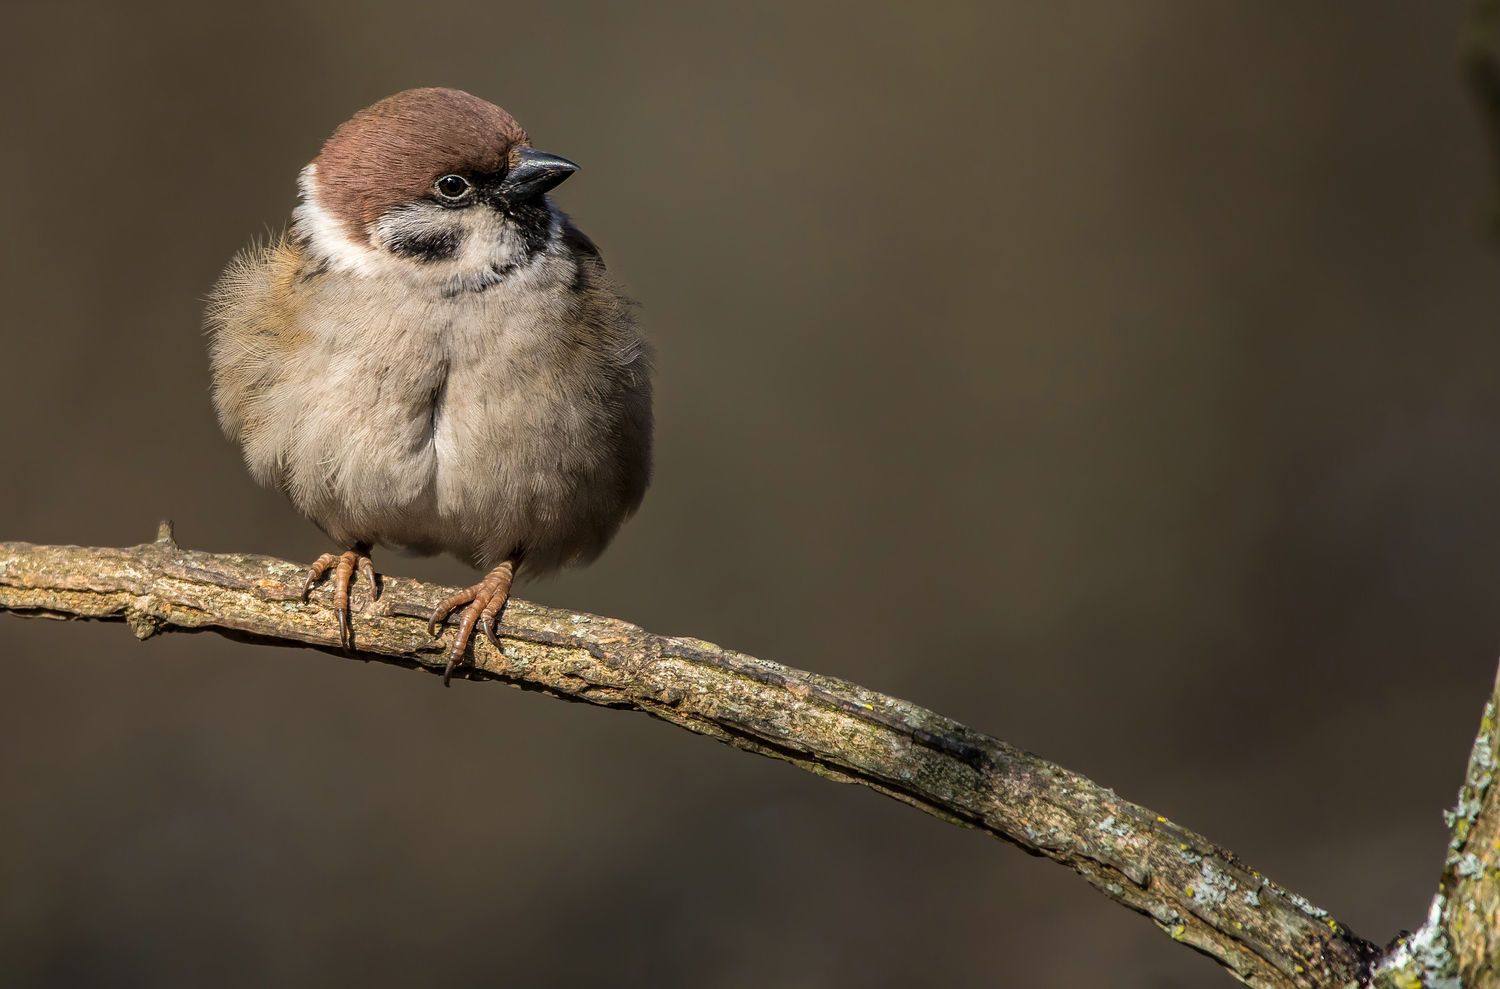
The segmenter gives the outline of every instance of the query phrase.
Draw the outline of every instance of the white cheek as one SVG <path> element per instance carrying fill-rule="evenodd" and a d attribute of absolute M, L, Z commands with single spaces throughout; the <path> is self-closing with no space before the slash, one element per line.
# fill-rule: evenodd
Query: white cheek
<path fill-rule="evenodd" d="M 358 243 L 349 236 L 343 224 L 336 219 L 320 204 L 317 187 L 317 167 L 315 162 L 305 167 L 300 174 L 298 184 L 302 202 L 293 210 L 293 228 L 296 235 L 307 240 L 310 252 L 328 262 L 332 269 L 364 275 L 373 275 L 387 269 L 392 261 L 388 255 L 365 244 Z"/>

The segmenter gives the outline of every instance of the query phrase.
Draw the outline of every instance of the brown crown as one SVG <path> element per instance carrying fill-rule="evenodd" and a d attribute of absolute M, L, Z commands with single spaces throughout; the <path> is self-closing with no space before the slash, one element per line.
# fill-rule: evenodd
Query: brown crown
<path fill-rule="evenodd" d="M 529 144 L 527 136 L 515 119 L 501 108 L 462 91 L 442 87 L 407 90 L 377 102 L 338 127 L 324 145 L 316 161 L 318 195 L 322 205 L 340 219 L 356 241 L 367 241 L 369 225 L 394 206 L 414 200 L 427 193 L 435 179 L 451 172 L 495 172 L 514 164 L 513 149 Z"/>

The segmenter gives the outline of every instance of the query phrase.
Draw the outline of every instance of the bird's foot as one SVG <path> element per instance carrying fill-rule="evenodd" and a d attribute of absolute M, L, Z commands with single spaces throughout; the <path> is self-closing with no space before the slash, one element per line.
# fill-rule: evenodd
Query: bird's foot
<path fill-rule="evenodd" d="M 494 647 L 500 648 L 494 629 L 496 621 L 508 599 L 515 571 L 515 561 L 507 560 L 495 568 L 482 581 L 449 597 L 435 608 L 429 622 L 429 633 L 437 638 L 439 625 L 443 624 L 451 612 L 460 605 L 466 605 L 461 614 L 456 636 L 450 648 L 443 676 L 443 685 L 448 686 L 454 668 L 461 663 L 476 622 Z"/>
<path fill-rule="evenodd" d="M 326 552 L 316 560 L 309 569 L 302 590 L 302 600 L 306 603 L 314 584 L 330 570 L 334 569 L 334 607 L 339 629 L 341 645 L 347 650 L 352 650 L 354 642 L 349 606 L 350 586 L 356 571 L 365 578 L 370 587 L 371 602 L 378 599 L 379 591 L 372 560 L 369 555 L 370 547 L 360 543 L 352 549 L 338 555 Z"/>

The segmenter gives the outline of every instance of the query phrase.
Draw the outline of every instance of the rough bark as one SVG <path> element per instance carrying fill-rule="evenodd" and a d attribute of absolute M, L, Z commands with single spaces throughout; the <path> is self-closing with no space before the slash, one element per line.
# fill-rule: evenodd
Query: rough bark
<path fill-rule="evenodd" d="M 1380 989 L 1500 989 L 1500 785 L 1495 785 L 1500 753 L 1500 676 L 1485 707 L 1455 811 L 1447 812 L 1451 835 L 1440 885 L 1429 910 L 1427 921 L 1416 933 L 1400 938 L 1377 967 L 1373 984 Z"/>
<path fill-rule="evenodd" d="M 499 651 L 477 635 L 463 677 L 502 682 L 571 700 L 642 712 L 745 750 L 780 759 L 830 779 L 862 784 L 949 822 L 978 829 L 1076 870 L 1106 896 L 1149 917 L 1173 938 L 1212 957 L 1249 985 L 1277 989 L 1366 985 L 1377 965 L 1385 986 L 1460 985 L 1439 981 L 1458 971 L 1474 987 L 1493 985 L 1500 815 L 1492 779 L 1500 746 L 1491 702 L 1454 822 L 1454 840 L 1431 938 L 1447 960 L 1432 968 L 1433 951 L 1414 949 L 1415 934 L 1386 954 L 1304 899 L 1281 888 L 1214 843 L 1070 771 L 929 711 L 844 681 L 777 665 L 694 639 L 655 635 L 615 619 L 548 609 L 515 599 L 504 614 Z M 23 616 L 126 621 L 141 639 L 166 631 L 213 631 L 244 641 L 303 647 L 439 673 L 445 662 L 445 643 L 427 635 L 426 617 L 451 588 L 385 577 L 378 603 L 357 588 L 356 651 L 344 653 L 326 591 L 300 602 L 303 565 L 247 554 L 213 554 L 180 549 L 165 522 L 155 543 L 118 550 L 0 542 L 0 608 Z"/>

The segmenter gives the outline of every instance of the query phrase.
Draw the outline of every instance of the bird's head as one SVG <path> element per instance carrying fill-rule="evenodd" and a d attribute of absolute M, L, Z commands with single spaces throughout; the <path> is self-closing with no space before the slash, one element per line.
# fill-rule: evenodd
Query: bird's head
<path fill-rule="evenodd" d="M 563 219 L 545 194 L 577 170 L 573 162 L 533 149 L 523 128 L 502 108 L 456 89 L 426 88 L 404 91 L 373 104 L 337 128 L 299 180 L 302 201 L 294 215 L 294 231 L 309 251 L 330 267 L 365 275 L 393 274 L 482 289 L 522 269 L 556 240 Z"/>

